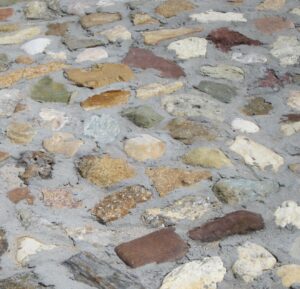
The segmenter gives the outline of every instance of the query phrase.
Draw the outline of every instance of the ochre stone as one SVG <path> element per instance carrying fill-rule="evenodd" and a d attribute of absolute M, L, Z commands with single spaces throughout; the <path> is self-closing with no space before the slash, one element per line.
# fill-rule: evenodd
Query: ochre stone
<path fill-rule="evenodd" d="M 95 13 L 83 16 L 80 20 L 81 25 L 85 28 L 90 28 L 99 25 L 101 25 L 113 22 L 120 20 L 122 18 L 120 13 L 107 13 L 102 12 L 98 13 Z"/>
<path fill-rule="evenodd" d="M 268 17 L 260 18 L 255 20 L 255 25 L 258 30 L 266 34 L 271 34 L 282 31 L 282 30 L 295 28 L 294 23 L 289 20 L 285 20 L 284 18 L 277 16 L 270 16 L 272 17 Z"/>
<path fill-rule="evenodd" d="M 1 21 L 5 20 L 11 16 L 13 15 L 14 10 L 11 8 L 1 8 L 0 11 L 0 19 Z"/>
<path fill-rule="evenodd" d="M 28 187 L 22 187 L 18 188 L 11 190 L 7 193 L 7 197 L 8 197 L 10 201 L 16 204 L 23 200 L 26 200 L 29 205 L 32 205 L 34 201 L 34 196 L 31 195 Z"/>
<path fill-rule="evenodd" d="M 191 2 L 187 0 L 167 0 L 155 9 L 155 12 L 167 18 L 169 18 L 178 15 L 178 14 L 186 11 L 190 11 L 194 9 L 195 7 L 195 5 Z"/>
<path fill-rule="evenodd" d="M 288 84 L 292 82 L 292 76 L 288 73 L 283 74 L 285 75 L 277 75 L 275 71 L 271 69 L 268 69 L 265 76 L 261 79 L 258 82 L 258 87 L 264 87 L 277 88 L 277 89 L 284 86 L 286 84 Z"/>
<path fill-rule="evenodd" d="M 260 97 L 256 97 L 252 99 L 251 99 L 248 104 L 244 106 L 242 110 L 245 114 L 250 116 L 257 115 L 267 115 L 273 108 L 272 104 L 266 101 L 264 98 Z"/>

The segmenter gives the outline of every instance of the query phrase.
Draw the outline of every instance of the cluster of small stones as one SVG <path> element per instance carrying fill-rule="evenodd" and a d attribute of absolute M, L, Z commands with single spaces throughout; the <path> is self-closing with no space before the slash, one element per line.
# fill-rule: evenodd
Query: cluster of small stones
<path fill-rule="evenodd" d="M 0 0 L 0 284 L 0 289 L 85 289 L 90 288 L 113 289 L 251 289 L 300 288 L 300 4 L 295 0 L 42 0 Z"/>

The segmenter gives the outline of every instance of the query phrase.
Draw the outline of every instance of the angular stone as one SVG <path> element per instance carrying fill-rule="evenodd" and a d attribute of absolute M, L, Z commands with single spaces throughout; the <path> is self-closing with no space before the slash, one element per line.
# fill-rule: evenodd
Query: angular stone
<path fill-rule="evenodd" d="M 80 20 L 81 25 L 85 28 L 90 28 L 96 26 L 114 22 L 122 19 L 122 17 L 120 13 L 109 13 L 102 12 L 98 13 L 94 13 L 87 15 L 81 17 Z"/>
<path fill-rule="evenodd" d="M 69 118 L 65 116 L 65 114 L 64 112 L 53 109 L 42 108 L 39 114 L 39 115 L 47 126 L 51 128 L 52 130 L 57 131 L 61 129 L 69 120 Z"/>
<path fill-rule="evenodd" d="M 10 72 L 6 74 L 2 74 L 0 77 L 0 88 L 4 88 L 9 87 L 18 82 L 21 80 L 25 79 L 25 80 L 37 78 L 51 73 L 57 71 L 61 70 L 66 66 L 64 63 L 58 62 L 50 62 L 48 63 L 39 65 L 31 67 L 27 67 L 13 71 Z"/>
<path fill-rule="evenodd" d="M 277 172 L 284 163 L 284 158 L 274 152 L 270 149 L 260 144 L 255 142 L 248 138 L 244 136 L 237 136 L 234 142 L 230 147 L 230 149 L 244 158 L 245 163 L 249 165 L 258 167 L 259 169 L 264 170 L 268 167 L 272 167 L 273 171 Z"/>
<path fill-rule="evenodd" d="M 207 168 L 213 168 L 220 169 L 223 167 L 227 166 L 231 166 L 232 164 L 231 162 L 221 150 L 213 148 L 207 147 L 200 147 L 190 150 L 188 153 L 184 155 L 182 159 L 184 163 L 195 166 L 201 166 Z"/>
<path fill-rule="evenodd" d="M 221 258 L 217 256 L 213 257 L 207 257 L 200 260 L 192 261 L 182 265 L 174 269 L 169 273 L 165 277 L 160 288 L 161 289 L 191 289 L 195 288 L 200 289 L 217 289 L 217 283 L 222 281 L 226 273 L 226 269 L 223 265 Z"/>
<path fill-rule="evenodd" d="M 217 101 L 212 98 L 208 95 L 204 93 L 200 93 L 198 94 L 185 94 L 165 96 L 161 101 L 162 105 L 167 112 L 177 117 L 202 117 L 217 121 L 223 121 L 223 112 L 221 104 Z"/>
<path fill-rule="evenodd" d="M 185 39 L 184 39 L 173 42 L 168 45 L 168 50 L 175 51 L 176 54 L 179 59 L 188 59 L 203 56 L 207 55 L 206 54 L 208 41 L 204 38 L 194 37 L 190 37 Z"/>
<path fill-rule="evenodd" d="M 63 188 L 59 189 L 42 189 L 43 201 L 45 205 L 51 207 L 60 209 L 63 208 L 76 208 L 81 207 L 82 203 L 81 201 L 74 201 L 72 193 L 69 189 Z"/>
<path fill-rule="evenodd" d="M 12 8 L 4 8 L 0 9 L 0 19 L 1 21 L 6 20 L 13 15 L 14 11 Z"/>
<path fill-rule="evenodd" d="M 283 116 L 281 120 L 281 131 L 284 135 L 289 136 L 290 136 L 300 131 L 300 114 L 290 114 L 286 115 L 283 115 Z"/>
<path fill-rule="evenodd" d="M 180 81 L 175 81 L 177 82 L 164 83 L 153 83 L 140 87 L 136 90 L 136 94 L 137 98 L 139 98 L 143 100 L 146 100 L 152 97 L 160 96 L 173 93 L 174 92 L 184 87 L 184 83 Z"/>
<path fill-rule="evenodd" d="M 188 220 L 193 221 L 200 218 L 208 212 L 219 206 L 217 203 L 212 203 L 202 197 L 191 196 L 187 196 L 182 198 L 175 201 L 171 204 L 162 208 L 152 208 L 145 210 L 141 217 L 146 224 L 152 227 L 168 227 L 177 223 L 182 220 Z"/>
<path fill-rule="evenodd" d="M 243 133 L 255 133 L 259 132 L 260 128 L 253 122 L 243 119 L 239 118 L 235 118 L 231 123 L 232 128 L 233 130 L 237 130 Z"/>
<path fill-rule="evenodd" d="M 141 161 L 145 161 L 149 160 L 158 159 L 165 153 L 166 145 L 164 142 L 158 139 L 146 134 L 142 134 L 141 136 L 133 138 L 126 140 L 124 146 L 124 150 L 127 154 L 130 157 L 136 160 Z"/>
<path fill-rule="evenodd" d="M 272 103 L 266 101 L 264 98 L 260 97 L 255 97 L 250 100 L 247 105 L 244 106 L 242 110 L 245 114 L 250 116 L 257 115 L 267 115 L 273 108 Z"/>
<path fill-rule="evenodd" d="M 78 167 L 81 176 L 89 181 L 94 184 L 100 187 L 108 187 L 112 185 L 135 176 L 135 172 L 134 168 L 130 166 L 125 160 L 111 158 L 108 154 L 101 157 L 95 156 L 84 156 L 80 161 Z"/>
<path fill-rule="evenodd" d="M 286 84 L 292 83 L 294 81 L 292 77 L 289 73 L 285 73 L 284 75 L 278 75 L 275 71 L 271 69 L 267 69 L 267 73 L 266 74 L 263 78 L 258 81 L 258 87 L 264 87 L 273 88 L 274 90 L 278 90 Z"/>
<path fill-rule="evenodd" d="M 158 20 L 153 18 L 149 15 L 144 13 L 138 13 L 133 16 L 133 20 L 132 20 L 134 25 L 144 25 L 159 24 L 159 22 Z"/>
<path fill-rule="evenodd" d="M 0 232 L 0 257 L 7 251 L 8 247 L 8 243 L 6 237 L 6 233 L 1 227 Z M 1 280 L 0 283 L 1 285 Z"/>
<path fill-rule="evenodd" d="M 45 34 L 47 35 L 60 36 L 64 36 L 68 30 L 68 23 L 51 23 L 47 25 L 48 30 L 47 31 Z"/>
<path fill-rule="evenodd" d="M 209 171 L 191 170 L 186 170 L 177 168 L 163 167 L 157 167 L 155 168 L 147 168 L 146 171 L 147 176 L 150 178 L 154 186 L 158 192 L 161 197 L 165 196 L 176 189 L 193 185 L 203 180 L 211 179 L 213 177 Z"/>
<path fill-rule="evenodd" d="M 15 122 L 11 122 L 7 128 L 7 133 L 6 133 L 11 142 L 15 144 L 27 144 L 31 142 L 36 133 L 31 124 L 27 123 Z"/>
<path fill-rule="evenodd" d="M 202 32 L 203 29 L 200 27 L 195 28 L 197 27 L 192 28 L 188 27 L 180 27 L 182 28 L 167 29 L 163 29 L 151 31 L 143 32 L 142 34 L 144 38 L 144 43 L 148 45 L 156 45 L 163 41 L 171 39 L 182 36 L 199 32 Z"/>
<path fill-rule="evenodd" d="M 212 189 L 220 201 L 233 205 L 247 203 L 253 201 L 264 201 L 268 195 L 277 193 L 279 190 L 279 186 L 278 182 L 269 180 L 265 180 L 261 181 L 239 178 L 236 179 L 222 179 L 215 184 Z"/>
<path fill-rule="evenodd" d="M 22 64 L 29 65 L 33 63 L 35 61 L 29 56 L 25 55 L 22 55 L 18 56 L 15 60 L 15 62 L 18 64 Z"/>
<path fill-rule="evenodd" d="M 28 42 L 27 42 L 21 46 L 21 49 L 25 51 L 26 53 L 30 55 L 34 55 L 39 54 L 44 52 L 48 45 L 50 45 L 51 41 L 49 38 L 37 38 Z"/>
<path fill-rule="evenodd" d="M 197 89 L 203 92 L 208 94 L 214 98 L 222 102 L 227 103 L 231 102 L 231 101 L 237 94 L 237 90 L 235 87 L 222 83 L 218 83 L 211 81 L 201 81 L 198 86 L 194 87 Z"/>
<path fill-rule="evenodd" d="M 168 228 L 166 229 L 162 229 L 149 234 L 131 241 L 118 245 L 115 249 L 115 251 L 121 260 L 130 267 L 135 268 L 151 263 L 160 263 L 174 261 L 183 257 L 187 253 L 188 247 L 186 243 L 176 234 L 172 228 Z"/>
<path fill-rule="evenodd" d="M 211 41 L 215 44 L 217 48 L 224 52 L 226 52 L 230 51 L 232 47 L 242 45 L 258 46 L 263 44 L 260 41 L 251 39 L 244 35 L 236 31 L 231 30 L 226 27 L 222 27 L 217 29 L 213 31 L 207 36 L 207 40 Z"/>
<path fill-rule="evenodd" d="M 146 105 L 142 105 L 144 106 L 140 106 L 126 109 L 122 112 L 122 116 L 125 117 L 131 121 L 136 125 L 140 127 L 146 128 L 150 128 L 156 125 L 162 121 L 163 117 L 152 109 L 152 107 Z"/>
<path fill-rule="evenodd" d="M 296 174 L 300 174 L 300 163 L 293 163 L 295 164 L 291 164 L 288 166 L 290 170 Z"/>
<path fill-rule="evenodd" d="M 84 142 L 80 140 L 74 138 L 74 135 L 70 133 L 66 132 L 55 132 L 51 138 L 45 139 L 43 141 L 43 147 L 48 151 L 52 153 L 62 154 L 66 156 L 67 157 L 71 157 L 75 155 Z"/>
<path fill-rule="evenodd" d="M 134 74 L 130 68 L 124 64 L 107 63 L 101 64 L 96 65 L 89 69 L 79 69 L 81 68 L 67 69 L 65 72 L 68 79 L 73 82 L 77 85 L 92 88 L 102 87 L 113 83 L 122 82 L 128 82 L 134 78 Z"/>
<path fill-rule="evenodd" d="M 109 114 L 103 114 L 99 115 L 94 115 L 89 119 L 85 121 L 84 128 L 84 135 L 93 138 L 99 143 L 103 145 L 110 143 L 112 143 L 117 138 L 121 131 L 118 121 L 110 116 Z"/>
<path fill-rule="evenodd" d="M 33 87 L 31 91 L 31 98 L 37 101 L 42 102 L 55 102 L 68 103 L 70 99 L 71 95 L 71 93 L 67 91 L 64 84 L 56 82 L 48 76 L 46 76 L 38 81 Z"/>
<path fill-rule="evenodd" d="M 20 44 L 37 36 L 40 34 L 41 34 L 41 28 L 39 27 L 31 27 L 27 28 L 19 30 L 13 34 L 5 35 L 6 36 L 1 36 L 0 41 L 0 45 L 5 45 Z"/>
<path fill-rule="evenodd" d="M 294 259 L 300 260 L 300 237 L 296 238 L 291 247 L 289 252 L 291 257 Z"/>
<path fill-rule="evenodd" d="M 287 103 L 290 107 L 296 110 L 300 111 L 300 91 L 291 91 L 290 90 L 288 99 Z"/>
<path fill-rule="evenodd" d="M 277 275 L 281 278 L 282 284 L 284 287 L 289 288 L 293 288 L 292 285 L 299 284 L 300 282 L 300 265 L 294 264 L 290 264 L 288 265 L 284 265 L 278 268 L 277 273 Z M 295 287 L 294 287 L 295 289 L 297 288 Z"/>
<path fill-rule="evenodd" d="M 106 91 L 102 93 L 94 95 L 88 98 L 82 102 L 80 103 L 81 107 L 85 110 L 91 110 L 104 108 L 108 108 L 119 105 L 125 104 L 128 102 L 130 95 L 130 91 L 120 90 L 113 90 L 109 91 Z"/>
<path fill-rule="evenodd" d="M 1 89 L 0 92 L 0 117 L 8 117 L 12 115 L 14 113 L 16 106 L 21 100 L 22 99 L 20 91 L 17 89 Z"/>
<path fill-rule="evenodd" d="M 154 69 L 160 71 L 160 76 L 163 77 L 174 78 L 178 78 L 185 75 L 183 69 L 174 62 L 161 57 L 157 56 L 152 52 L 148 50 L 139 48 L 130 48 L 129 52 L 123 61 L 127 65 L 145 70 L 146 69 Z"/>
<path fill-rule="evenodd" d="M 289 225 L 295 226 L 296 228 L 300 229 L 300 205 L 299 207 L 295 201 L 288 200 L 290 201 L 284 201 L 280 207 L 276 210 L 274 214 L 275 218 L 275 221 L 277 225 L 283 228 Z"/>
<path fill-rule="evenodd" d="M 246 234 L 255 231 L 264 229 L 264 222 L 262 216 L 258 214 L 249 211 L 245 211 L 241 210 L 230 213 L 220 218 L 217 218 L 199 227 L 197 227 L 189 231 L 189 237 L 194 240 L 199 240 L 203 242 L 210 242 L 217 241 L 229 236 L 239 234 Z"/>
<path fill-rule="evenodd" d="M 38 277 L 34 274 L 29 273 L 25 273 L 21 274 L 18 274 L 8 278 L 0 280 L 0 288 L 5 289 L 45 289 L 44 285 L 41 285 L 41 282 L 36 278 Z"/>
<path fill-rule="evenodd" d="M 73 51 L 74 50 L 85 48 L 90 48 L 98 46 L 104 45 L 108 42 L 102 39 L 83 38 L 78 38 L 71 36 L 65 36 L 62 40 L 63 43 L 67 46 L 69 50 Z"/>
<path fill-rule="evenodd" d="M 0 162 L 2 162 L 6 160 L 10 157 L 10 154 L 7 152 L 0 151 Z"/>
<path fill-rule="evenodd" d="M 121 191 L 113 193 L 107 196 L 94 207 L 91 213 L 96 216 L 99 222 L 106 224 L 106 223 L 120 219 L 129 214 L 131 210 L 135 208 L 139 204 L 147 201 L 152 198 L 152 193 L 143 187 L 139 185 L 129 186 L 122 189 Z"/>
<path fill-rule="evenodd" d="M 190 11 L 196 8 L 194 4 L 191 2 L 187 0 L 166 0 L 166 1 L 157 7 L 156 6 L 155 12 L 167 18 L 169 18 L 175 16 L 183 12 Z"/>
<path fill-rule="evenodd" d="M 95 47 L 97 48 L 88 48 L 83 51 L 77 55 L 76 62 L 79 63 L 83 62 L 88 61 L 94 62 L 99 61 L 108 57 L 108 53 L 107 52 L 104 48 L 100 47 Z"/>
<path fill-rule="evenodd" d="M 258 10 L 275 10 L 275 11 L 279 10 L 285 5 L 286 1 L 287 0 L 265 0 L 255 8 Z"/>
<path fill-rule="evenodd" d="M 190 121 L 186 119 L 182 118 L 176 118 L 172 120 L 171 120 L 166 127 L 169 131 L 170 134 L 173 138 L 182 142 L 185 144 L 191 144 L 195 141 L 200 140 L 205 140 L 210 141 L 215 139 L 216 135 L 212 132 L 211 132 L 203 125 L 194 121 Z"/>
<path fill-rule="evenodd" d="M 43 1 L 30 1 L 25 7 L 24 12 L 27 19 L 42 19 L 47 20 L 51 18 L 51 14 L 49 10 L 48 9 L 47 3 Z"/>
<path fill-rule="evenodd" d="M 74 276 L 74 279 L 78 281 L 86 284 L 92 287 L 102 289 L 144 289 L 144 288 L 136 277 L 130 274 L 122 272 L 114 268 L 106 262 L 99 259 L 95 256 L 87 252 L 82 252 L 73 256 L 64 262 L 63 265 L 67 267 L 71 271 Z"/>
<path fill-rule="evenodd" d="M 202 66 L 199 71 L 202 75 L 207 76 L 214 78 L 226 79 L 228 80 L 239 81 L 243 81 L 244 79 L 244 71 L 240 68 L 238 67 L 221 64 L 222 65 L 212 66 Z"/>
<path fill-rule="evenodd" d="M 9 191 L 8 193 L 7 191 L 7 196 L 10 201 L 16 204 L 23 200 L 26 200 L 27 204 L 32 205 L 34 201 L 35 197 L 30 194 L 30 191 L 28 187 L 20 187 Z"/>
<path fill-rule="evenodd" d="M 202 13 L 194 14 L 190 15 L 190 18 L 195 21 L 197 21 L 201 23 L 207 23 L 220 21 L 225 22 L 247 22 L 247 20 L 242 13 L 228 12 L 221 12 L 210 10 L 207 11 Z"/>
<path fill-rule="evenodd" d="M 245 64 L 263 63 L 265 63 L 267 62 L 267 58 L 264 56 L 256 53 L 252 53 L 244 54 L 240 52 L 233 52 L 232 55 L 232 60 Z"/>
<path fill-rule="evenodd" d="M 254 243 L 250 242 L 245 242 L 242 246 L 237 247 L 238 253 L 238 260 L 234 264 L 232 268 L 233 273 L 241 278 L 248 283 L 253 281 L 265 272 L 273 268 L 277 262 L 274 256 L 268 251 L 263 247 Z"/>
<path fill-rule="evenodd" d="M 116 25 L 116 26 L 110 29 L 104 31 L 100 33 L 100 34 L 104 36 L 111 42 L 116 42 L 120 40 L 122 41 L 131 40 L 131 34 L 129 30 L 124 26 L 120 25 Z"/>
<path fill-rule="evenodd" d="M 268 17 L 260 18 L 255 20 L 255 25 L 258 30 L 266 34 L 272 34 L 287 29 L 291 29 L 295 28 L 294 24 L 290 21 L 278 16 L 270 16 Z"/>

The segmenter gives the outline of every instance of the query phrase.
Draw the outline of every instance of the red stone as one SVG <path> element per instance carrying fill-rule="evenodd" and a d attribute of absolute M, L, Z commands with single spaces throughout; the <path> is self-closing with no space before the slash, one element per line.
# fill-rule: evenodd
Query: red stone
<path fill-rule="evenodd" d="M 223 27 L 213 31 L 207 36 L 207 40 L 209 40 L 213 42 L 216 46 L 216 47 L 224 52 L 226 52 L 230 51 L 233 46 L 244 45 L 258 46 L 263 44 L 260 41 L 251 39 L 240 33 L 235 31 L 230 30 L 225 27 Z"/>
<path fill-rule="evenodd" d="M 258 30 L 266 34 L 271 34 L 276 32 L 280 32 L 282 30 L 287 29 L 291 28 L 289 29 L 295 28 L 294 24 L 291 21 L 283 19 L 282 17 L 275 16 L 273 17 L 268 17 L 260 18 L 255 20 L 255 25 Z"/>
<path fill-rule="evenodd" d="M 131 48 L 129 52 L 122 62 L 132 67 L 135 67 L 143 69 L 148 69 L 152 68 L 160 71 L 161 77 L 174 78 L 178 78 L 185 75 L 183 69 L 175 63 L 171 61 L 161 57 L 157 56 L 152 52 L 148 50 L 139 48 Z"/>
<path fill-rule="evenodd" d="M 286 74 L 282 76 L 278 76 L 273 69 L 268 69 L 265 77 L 260 80 L 259 79 L 258 86 L 261 87 L 269 87 L 271 88 L 282 87 L 286 84 L 290 83 L 293 81 L 291 75 L 287 73 Z"/>
<path fill-rule="evenodd" d="M 14 10 L 11 8 L 3 8 L 1 9 L 0 10 L 0 18 L 1 22 L 3 20 L 5 20 L 13 15 Z"/>
<path fill-rule="evenodd" d="M 174 261 L 181 258 L 186 254 L 188 249 L 188 245 L 175 233 L 173 228 L 165 228 L 167 229 L 162 229 L 149 234 L 134 240 L 121 244 L 114 249 L 117 254 L 124 262 L 126 264 L 133 268 L 139 267 L 151 263 L 161 263 L 169 261 Z"/>

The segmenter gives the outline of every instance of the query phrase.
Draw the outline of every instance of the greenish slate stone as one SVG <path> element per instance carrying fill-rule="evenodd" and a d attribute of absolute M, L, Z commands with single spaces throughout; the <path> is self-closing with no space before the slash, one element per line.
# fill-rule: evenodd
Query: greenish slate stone
<path fill-rule="evenodd" d="M 36 85 L 33 88 L 31 94 L 31 98 L 37 101 L 46 102 L 57 102 L 68 103 L 70 99 L 71 95 L 71 93 L 67 91 L 67 90 L 63 84 L 55 82 L 49 77 L 47 76 L 38 81 Z"/>
<path fill-rule="evenodd" d="M 201 81 L 198 86 L 196 86 L 197 89 L 210 95 L 214 98 L 222 102 L 227 103 L 231 102 L 231 101 L 237 94 L 237 90 L 236 88 L 222 83 L 218 83 L 211 81 Z"/>
<path fill-rule="evenodd" d="M 154 126 L 163 120 L 163 118 L 160 114 L 156 113 L 150 106 L 143 105 L 145 106 L 140 106 L 133 108 L 126 109 L 126 110 L 122 112 L 122 116 L 126 117 L 127 118 L 135 124 L 140 127 L 147 128 L 153 127 Z"/>
<path fill-rule="evenodd" d="M 263 180 L 263 181 L 238 178 L 239 179 L 227 179 L 218 181 L 213 187 L 214 192 L 220 201 L 230 204 L 245 203 L 251 201 L 263 201 L 269 194 L 273 193 L 277 193 L 279 190 L 279 183 L 271 180 Z"/>
<path fill-rule="evenodd" d="M 83 38 L 78 38 L 71 36 L 67 36 L 62 39 L 63 43 L 67 46 L 70 51 L 84 48 L 90 48 L 98 46 L 106 45 L 109 42 L 104 38 L 97 39 Z"/>
<path fill-rule="evenodd" d="M 9 60 L 6 54 L 2 53 L 0 55 L 0 72 L 2 72 L 6 71 L 9 67 Z"/>

